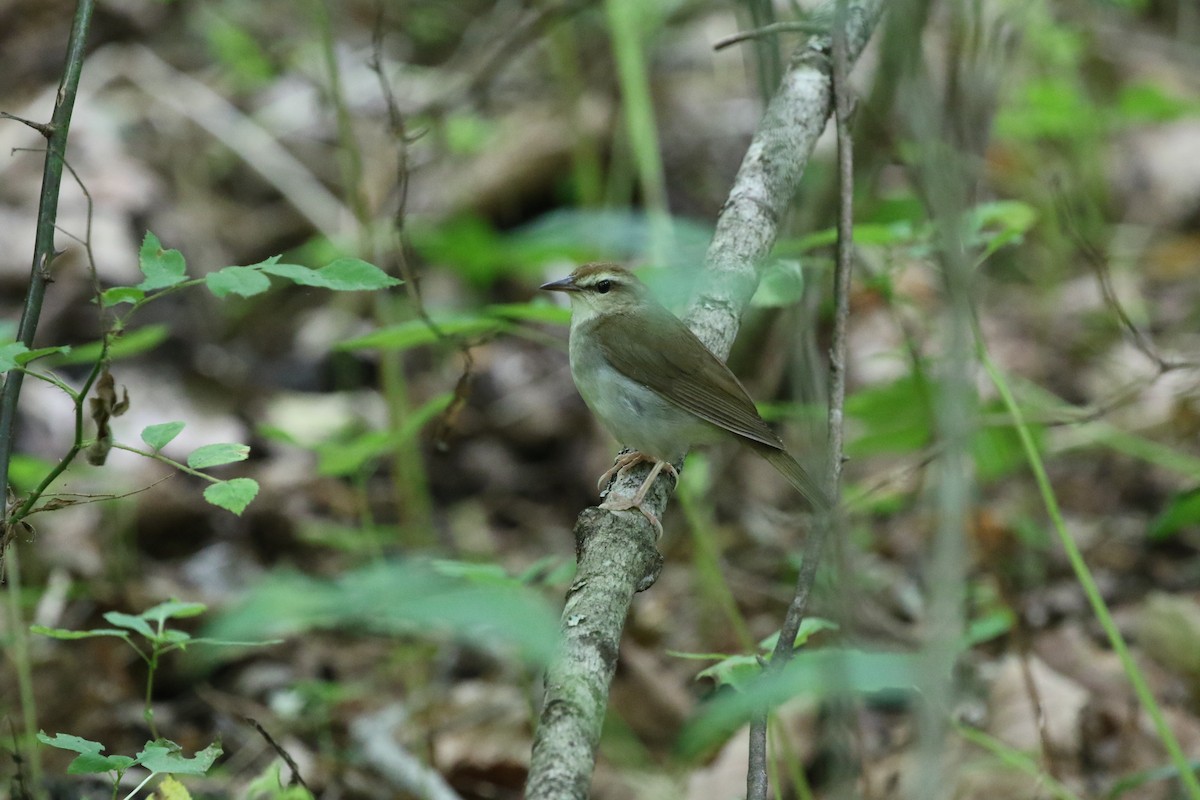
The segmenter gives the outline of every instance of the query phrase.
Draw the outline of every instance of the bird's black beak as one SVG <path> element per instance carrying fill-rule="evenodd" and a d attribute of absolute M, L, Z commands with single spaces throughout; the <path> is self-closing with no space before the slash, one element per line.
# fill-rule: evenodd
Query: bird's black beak
<path fill-rule="evenodd" d="M 546 283 L 539 287 L 541 290 L 571 292 L 576 292 L 581 291 L 580 287 L 575 283 L 573 275 L 556 281 Z"/>

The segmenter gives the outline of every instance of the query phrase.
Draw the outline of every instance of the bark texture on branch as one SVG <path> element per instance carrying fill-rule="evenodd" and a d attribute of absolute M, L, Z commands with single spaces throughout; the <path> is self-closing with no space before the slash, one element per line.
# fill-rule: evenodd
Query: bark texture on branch
<path fill-rule="evenodd" d="M 772 250 L 781 223 L 793 199 L 805 167 L 833 109 L 830 36 L 812 37 L 796 51 L 745 155 L 728 198 L 719 215 L 706 259 L 705 276 L 683 319 L 712 352 L 726 358 L 738 332 L 741 314 L 758 285 L 762 263 Z M 847 13 L 847 53 L 851 63 L 858 58 L 882 15 L 884 0 L 861 0 L 850 3 Z"/>
<path fill-rule="evenodd" d="M 587 797 L 612 676 L 616 666 L 624 620 L 634 594 L 654 584 L 662 564 L 649 523 L 638 511 L 613 512 L 593 507 L 582 512 L 575 526 L 578 562 L 577 579 L 570 588 L 562 618 L 561 652 L 546 671 L 545 692 L 526 788 L 526 800 L 582 800 Z M 794 55 L 744 158 L 727 201 L 719 215 L 700 287 L 683 319 L 713 352 L 725 358 L 738 332 L 741 312 L 757 287 L 761 263 L 771 251 L 806 164 L 833 108 L 829 36 L 813 37 Z M 848 9 L 847 49 L 851 62 L 858 57 L 882 15 L 885 0 L 853 0 Z M 656 481 L 644 504 L 660 517 L 671 492 L 670 477 Z M 632 496 L 648 473 L 649 467 L 630 469 L 612 491 Z"/>

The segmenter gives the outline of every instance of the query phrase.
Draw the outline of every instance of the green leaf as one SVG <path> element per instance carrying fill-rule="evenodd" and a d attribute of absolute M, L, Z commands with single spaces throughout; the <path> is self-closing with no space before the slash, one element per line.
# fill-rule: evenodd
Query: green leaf
<path fill-rule="evenodd" d="M 127 631 L 110 629 L 92 629 L 80 631 L 58 628 L 52 628 L 40 625 L 30 625 L 30 632 L 61 640 L 75 640 L 102 636 L 121 638 L 129 642 L 129 635 Z"/>
<path fill-rule="evenodd" d="M 259 492 L 259 484 L 252 479 L 244 478 L 235 478 L 210 485 L 204 492 L 204 499 L 211 504 L 240 515 Z"/>
<path fill-rule="evenodd" d="M 58 733 L 53 739 L 40 730 L 36 737 L 43 744 L 81 754 L 68 765 L 67 774 L 90 774 L 114 771 L 122 772 L 134 763 L 134 759 L 121 755 L 105 756 L 100 753 L 105 749 L 103 744 L 72 735 Z"/>
<path fill-rule="evenodd" d="M 400 284 L 399 280 L 391 277 L 374 265 L 356 258 L 340 258 L 317 270 L 294 264 L 281 264 L 269 260 L 261 265 L 261 269 L 265 272 L 291 280 L 300 285 L 310 286 L 338 291 L 376 290 Z"/>
<path fill-rule="evenodd" d="M 392 635 L 418 635 L 440 640 L 449 634 L 490 649 L 506 645 L 529 662 L 543 664 L 556 650 L 558 638 L 558 615 L 535 589 L 519 584 L 476 583 L 438 573 L 426 561 L 383 561 L 351 571 L 336 580 L 320 579 L 292 572 L 276 572 L 251 589 L 237 608 L 219 614 L 204 633 L 216 638 L 245 640 L 294 634 L 315 629 L 344 631 L 363 630 Z"/>
<path fill-rule="evenodd" d="M 804 275 L 800 262 L 788 259 L 777 261 L 768 266 L 756 291 L 750 302 L 754 307 L 781 307 L 793 305 L 802 298 L 804 290 Z"/>
<path fill-rule="evenodd" d="M 444 393 L 434 397 L 409 415 L 403 426 L 397 431 L 370 431 L 354 436 L 348 440 L 324 442 L 316 447 L 318 459 L 318 473 L 327 476 L 345 476 L 355 474 L 367 463 L 390 452 L 419 433 L 421 429 L 445 409 L 453 400 L 453 393 Z"/>
<path fill-rule="evenodd" d="M 569 307 L 554 305 L 544 302 L 531 302 L 527 303 L 496 304 L 487 306 L 485 310 L 488 315 L 516 321 L 563 325 L 569 325 L 571 314 Z"/>
<path fill-rule="evenodd" d="M 190 634 L 181 630 L 168 628 L 164 630 L 162 634 L 158 639 L 160 643 L 168 645 L 177 645 L 181 649 L 186 649 L 186 645 L 192 643 L 193 640 Z"/>
<path fill-rule="evenodd" d="M 175 600 L 171 600 L 158 604 L 138 615 L 144 619 L 157 622 L 164 622 L 168 619 L 191 618 L 202 614 L 208 609 L 205 604 L 197 602 L 186 602 Z"/>
<path fill-rule="evenodd" d="M 219 743 L 215 742 L 199 752 L 193 758 L 184 757 L 182 748 L 177 744 L 163 738 L 147 744 L 137 756 L 136 763 L 155 773 L 199 775 L 205 775 L 223 751 Z"/>
<path fill-rule="evenodd" d="M 147 232 L 139 252 L 139 267 L 146 278 L 136 287 L 147 292 L 172 286 L 186 280 L 186 263 L 182 254 L 177 250 L 163 248 L 159 240 L 153 233 Z"/>
<path fill-rule="evenodd" d="M 181 421 L 175 421 L 147 426 L 142 430 L 141 435 L 142 440 L 155 451 L 160 450 L 173 440 L 184 428 L 186 423 Z"/>
<path fill-rule="evenodd" d="M 1116 101 L 1117 112 L 1122 122 L 1130 123 L 1163 122 L 1174 120 L 1187 114 L 1194 114 L 1198 111 L 1195 101 L 1189 101 L 1166 94 L 1161 87 L 1151 83 L 1134 83 L 1121 88 Z"/>
<path fill-rule="evenodd" d="M 11 342 L 0 347 L 0 373 L 8 371 L 18 366 L 18 357 L 29 352 L 28 347 L 20 342 Z"/>
<path fill-rule="evenodd" d="M 1018 201 L 996 201 L 981 204 L 970 210 L 968 217 L 970 228 L 969 243 L 983 248 L 978 258 L 981 263 L 1005 245 L 1020 243 L 1028 231 L 1032 229 L 1037 220 L 1037 214 L 1034 208 L 1028 204 Z"/>
<path fill-rule="evenodd" d="M 247 460 L 250 450 L 249 446 L 239 443 L 216 443 L 199 447 L 190 454 L 187 459 L 187 465 L 194 469 L 204 469 L 215 466 Z"/>
<path fill-rule="evenodd" d="M 766 673 L 759 679 L 744 685 L 743 691 L 723 693 L 702 707 L 699 713 L 686 726 L 679 739 L 679 747 L 684 757 L 694 758 L 724 741 L 754 715 L 801 695 L 825 695 L 831 692 L 851 692 L 865 694 L 910 694 L 918 681 L 921 659 L 911 653 L 873 652 L 835 648 L 798 653 L 782 670 Z"/>
<path fill-rule="evenodd" d="M 1152 522 L 1149 529 L 1149 535 L 1151 539 L 1158 540 L 1169 538 L 1185 528 L 1200 525 L 1200 488 L 1173 496 L 1163 510 Z"/>
<path fill-rule="evenodd" d="M 816 634 L 823 631 L 839 630 L 838 624 L 828 619 L 817 617 L 807 617 L 802 620 L 793 643 L 793 650 L 802 647 Z M 766 653 L 773 652 L 779 637 L 779 631 L 777 631 L 759 642 L 759 647 Z"/>
<path fill-rule="evenodd" d="M 37 738 L 40 742 L 49 746 L 82 754 L 87 753 L 100 753 L 105 749 L 104 744 L 73 735 L 58 733 L 52 738 L 42 731 L 38 731 Z"/>
<path fill-rule="evenodd" d="M 490 585 L 519 585 L 522 581 L 510 575 L 502 565 L 494 563 L 467 562 L 458 560 L 446 559 L 435 559 L 430 562 L 431 568 L 438 574 L 454 578 L 459 578 L 472 583 Z"/>
<path fill-rule="evenodd" d="M 989 483 L 1024 466 L 1026 462 L 1024 452 L 1018 432 L 1010 424 L 1000 426 L 982 427 L 976 430 L 971 439 L 970 448 L 976 467 L 976 476 L 981 483 Z M 1042 432 L 1041 426 L 1029 426 L 1036 440 L 1040 441 Z M 983 411 L 1001 413 L 999 404 L 989 404 Z"/>
<path fill-rule="evenodd" d="M 47 460 L 26 454 L 17 453 L 12 456 L 9 472 L 10 483 L 17 489 L 19 494 L 31 491 L 39 485 L 50 470 L 54 468 L 54 463 Z"/>
<path fill-rule="evenodd" d="M 970 621 L 964 639 L 966 647 L 972 647 L 992 640 L 1008 633 L 1013 627 L 1016 621 L 1016 615 L 1011 609 L 1004 607 L 998 607 Z"/>
<path fill-rule="evenodd" d="M 105 620 L 114 625 L 132 630 L 142 635 L 148 639 L 156 639 L 157 633 L 144 618 L 120 612 L 111 611 L 104 614 L 103 616 Z"/>
<path fill-rule="evenodd" d="M 139 354 L 152 349 L 165 340 L 170 332 L 167 324 L 152 324 L 123 334 L 112 341 L 108 349 L 108 358 L 114 360 Z M 69 353 L 65 352 L 52 359 L 51 367 L 57 366 L 94 363 L 101 355 L 101 342 L 92 342 L 73 348 Z"/>
<path fill-rule="evenodd" d="M 712 680 L 719 686 L 730 686 L 739 690 L 747 685 L 762 672 L 758 657 L 753 655 L 739 654 L 724 659 L 698 673 L 697 678 L 707 678 Z"/>
<path fill-rule="evenodd" d="M 39 348 L 30 351 L 22 342 L 12 342 L 0 346 L 0 373 L 8 371 L 18 366 L 23 366 L 35 360 L 49 355 L 61 353 L 70 353 L 71 347 L 67 346 L 55 346 Z"/>
<path fill-rule="evenodd" d="M 377 349 L 392 352 L 406 350 L 436 342 L 439 338 L 424 321 L 418 319 L 385 328 L 340 343 L 334 347 L 342 350 Z M 499 319 L 473 315 L 460 317 L 444 318 L 435 320 L 440 332 L 449 336 L 474 337 L 497 333 L 511 329 L 511 323 Z"/>
<path fill-rule="evenodd" d="M 102 308 L 109 308 L 122 303 L 129 303 L 133 304 L 138 302 L 145 298 L 146 293 L 141 288 L 126 286 L 113 287 L 101 293 L 100 297 Z"/>
<path fill-rule="evenodd" d="M 114 771 L 123 772 L 135 763 L 134 759 L 128 756 L 116 754 L 109 756 L 88 753 L 79 756 L 68 765 L 67 774 L 93 774 Z"/>
<path fill-rule="evenodd" d="M 208 288 L 215 296 L 223 298 L 230 294 L 235 294 L 245 297 L 253 296 L 267 291 L 270 287 L 270 280 L 261 270 L 250 267 L 238 266 L 229 266 L 215 272 L 210 273 L 204 278 Z"/>
<path fill-rule="evenodd" d="M 937 388 L 919 375 L 909 375 L 890 384 L 867 387 L 846 398 L 845 409 L 847 417 L 860 424 L 847 443 L 846 454 L 852 458 L 888 453 L 914 452 L 925 446 L 932 438 L 933 424 L 932 397 Z"/>

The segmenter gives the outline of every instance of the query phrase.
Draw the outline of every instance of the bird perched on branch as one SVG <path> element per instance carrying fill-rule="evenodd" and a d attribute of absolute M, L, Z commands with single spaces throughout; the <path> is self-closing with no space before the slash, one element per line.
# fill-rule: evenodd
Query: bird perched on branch
<path fill-rule="evenodd" d="M 654 514 L 643 506 L 647 492 L 662 471 L 678 477 L 674 464 L 694 445 L 735 437 L 769 462 L 820 512 L 830 506 L 827 493 L 786 450 L 781 440 L 763 420 L 743 386 L 723 362 L 704 346 L 684 323 L 653 298 L 647 286 L 625 268 L 614 264 L 600 263 L 581 266 L 568 277 L 542 285 L 542 289 L 567 293 L 572 309 L 569 348 L 572 379 L 589 408 L 617 440 L 630 447 L 600 479 L 600 488 L 637 462 L 652 462 L 653 468 L 633 497 L 609 498 L 600 507 L 615 510 L 638 509 L 661 537 L 662 528 Z"/>

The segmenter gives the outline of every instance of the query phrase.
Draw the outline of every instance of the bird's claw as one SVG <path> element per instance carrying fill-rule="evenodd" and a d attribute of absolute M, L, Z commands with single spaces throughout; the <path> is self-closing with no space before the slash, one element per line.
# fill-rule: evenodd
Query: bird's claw
<path fill-rule="evenodd" d="M 617 456 L 612 467 L 601 475 L 597 484 L 597 490 L 603 494 L 612 480 L 619 477 L 622 472 L 628 468 L 642 462 L 654 463 L 654 459 L 636 450 L 624 451 Z"/>
<path fill-rule="evenodd" d="M 607 500 L 598 507 L 611 511 L 637 510 L 645 517 L 655 531 L 656 541 L 661 539 L 663 535 L 663 528 L 656 516 L 633 498 L 616 498 L 618 499 Z"/>

